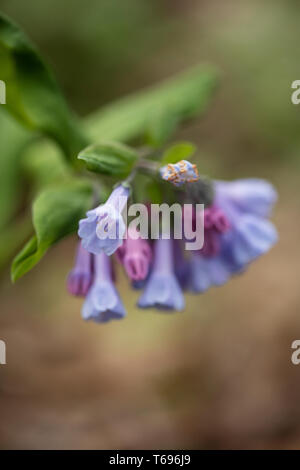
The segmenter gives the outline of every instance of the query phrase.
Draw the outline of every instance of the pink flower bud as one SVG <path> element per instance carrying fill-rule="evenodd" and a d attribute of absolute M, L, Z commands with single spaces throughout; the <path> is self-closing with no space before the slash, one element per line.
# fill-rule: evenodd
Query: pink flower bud
<path fill-rule="evenodd" d="M 139 232 L 135 229 L 130 228 L 127 233 L 127 238 L 125 238 L 123 245 L 117 251 L 117 255 L 119 260 L 123 265 L 126 272 L 129 278 L 133 281 L 139 281 L 144 280 L 147 276 L 149 271 L 152 258 L 152 254 L 149 242 L 146 240 L 141 238 Z"/>

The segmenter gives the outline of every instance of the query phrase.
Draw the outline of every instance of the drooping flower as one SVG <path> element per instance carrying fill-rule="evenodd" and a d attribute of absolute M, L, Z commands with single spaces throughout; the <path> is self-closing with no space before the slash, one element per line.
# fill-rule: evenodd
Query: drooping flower
<path fill-rule="evenodd" d="M 251 180 L 247 179 L 245 180 L 238 180 L 227 184 L 225 188 L 223 183 L 216 182 L 216 203 L 226 214 L 232 227 L 233 228 L 222 236 L 223 251 L 227 258 L 234 262 L 238 270 L 242 270 L 249 263 L 269 250 L 277 242 L 277 232 L 274 226 L 267 218 L 271 213 L 274 203 L 276 202 L 277 196 L 275 189 L 271 184 L 263 180 L 255 179 Z"/>
<path fill-rule="evenodd" d="M 152 254 L 149 242 L 141 237 L 138 231 L 130 226 L 127 232 L 127 236 L 124 240 L 123 245 L 118 249 L 116 253 L 120 262 L 122 263 L 128 276 L 132 281 L 136 282 L 145 280 L 148 275 L 152 258 Z"/>
<path fill-rule="evenodd" d="M 111 260 L 104 252 L 94 256 L 94 271 L 95 271 L 93 284 L 89 291 L 82 308 L 82 315 L 85 320 L 92 320 L 96 322 L 102 323 L 114 320 L 122 319 L 126 314 L 124 307 L 121 301 L 112 279 L 112 273 Z"/>
<path fill-rule="evenodd" d="M 83 247 L 91 253 L 96 254 L 103 252 L 108 255 L 110 255 L 116 251 L 118 247 L 122 245 L 124 236 L 126 229 L 122 213 L 126 205 L 130 190 L 123 185 L 118 185 L 113 191 L 105 204 L 101 204 L 96 208 L 87 212 L 87 218 L 80 220 L 78 234 L 82 241 Z"/>
<path fill-rule="evenodd" d="M 199 178 L 198 170 L 195 164 L 193 164 L 186 160 L 182 160 L 175 164 L 169 164 L 161 168 L 160 171 L 161 176 L 164 180 L 168 181 L 176 186 L 180 186 L 187 182 L 188 183 L 197 181 Z"/>
<path fill-rule="evenodd" d="M 270 213 L 276 198 L 276 193 L 273 187 L 262 180 L 240 180 L 232 183 L 215 183 L 215 195 L 214 207 L 222 211 L 229 222 L 226 230 L 214 235 L 215 237 L 213 244 L 209 241 L 213 246 L 212 250 L 202 250 L 191 255 L 190 268 L 190 288 L 195 292 L 203 292 L 212 286 L 224 284 L 232 275 L 241 272 L 254 260 L 268 251 L 277 242 L 277 233 L 275 227 L 266 217 Z M 251 181 L 253 181 L 253 186 L 251 190 Z"/>
<path fill-rule="evenodd" d="M 148 308 L 153 307 L 166 310 L 182 310 L 184 307 L 184 299 L 182 291 L 178 281 L 177 281 L 174 270 L 173 244 L 172 240 L 159 238 L 155 243 L 154 252 L 154 260 L 152 270 L 149 279 L 146 284 L 145 288 L 138 302 L 138 306 L 142 308 Z"/>
<path fill-rule="evenodd" d="M 77 296 L 86 296 L 92 282 L 92 257 L 90 253 L 84 249 L 81 242 L 79 242 L 78 245 L 75 263 L 75 266 L 69 274 L 67 281 L 67 288 L 70 294 Z"/>

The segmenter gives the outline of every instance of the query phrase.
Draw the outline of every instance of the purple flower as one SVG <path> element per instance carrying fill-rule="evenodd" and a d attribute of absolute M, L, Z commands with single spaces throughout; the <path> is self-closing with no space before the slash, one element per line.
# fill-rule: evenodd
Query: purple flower
<path fill-rule="evenodd" d="M 86 296 L 92 281 L 92 257 L 90 253 L 84 249 L 81 242 L 79 242 L 76 257 L 75 266 L 69 274 L 67 281 L 67 288 L 70 294 L 77 296 Z"/>
<path fill-rule="evenodd" d="M 214 207 L 222 210 L 229 222 L 228 230 L 215 234 L 218 249 L 202 253 L 193 253 L 190 262 L 190 275 L 189 284 L 192 291 L 197 292 L 203 292 L 210 287 L 223 284 L 234 274 L 242 272 L 251 262 L 269 250 L 277 242 L 277 233 L 273 224 L 265 218 L 270 213 L 276 198 L 276 192 L 270 184 L 261 180 L 246 180 L 241 180 L 231 183 L 215 182 L 216 193 Z M 251 181 L 253 185 L 251 190 Z"/>
<path fill-rule="evenodd" d="M 152 258 L 152 254 L 150 246 L 148 240 L 142 239 L 139 233 L 136 229 L 129 228 L 127 232 L 127 236 L 122 246 L 118 249 L 116 253 L 120 262 L 122 263 L 128 276 L 131 280 L 136 282 L 145 280 L 148 275 Z"/>
<path fill-rule="evenodd" d="M 267 218 L 270 214 L 277 199 L 277 194 L 273 186 L 269 183 L 263 180 L 255 179 L 236 180 L 231 183 L 215 183 L 216 196 L 215 200 L 217 205 L 222 208 L 228 218 L 231 225 L 232 229 L 223 235 L 222 240 L 223 255 L 237 266 L 237 270 L 241 270 L 249 263 L 269 250 L 277 242 L 277 232 L 274 226 Z"/>
<path fill-rule="evenodd" d="M 195 164 L 193 164 L 186 160 L 182 160 L 175 164 L 169 164 L 161 168 L 160 172 L 162 179 L 168 181 L 176 186 L 180 186 L 187 182 L 188 183 L 197 181 L 199 178 L 198 170 Z"/>
<path fill-rule="evenodd" d="M 82 315 L 85 320 L 92 320 L 96 322 L 102 323 L 114 320 L 122 319 L 126 314 L 124 307 L 112 280 L 112 272 L 111 261 L 109 257 L 103 253 L 94 256 L 94 264 L 95 276 L 93 284 L 84 302 L 82 310 Z"/>
<path fill-rule="evenodd" d="M 174 272 L 174 264 L 172 240 L 159 238 L 155 243 L 154 256 L 154 261 L 152 270 L 144 291 L 141 296 L 138 302 L 138 307 L 145 308 L 155 307 L 159 309 L 172 310 L 182 310 L 184 307 L 184 299 L 183 294 Z"/>
<path fill-rule="evenodd" d="M 82 241 L 84 248 L 91 253 L 98 254 L 103 251 L 105 254 L 110 255 L 116 251 L 118 247 L 122 245 L 126 227 L 123 219 L 122 212 L 126 205 L 130 190 L 126 186 L 120 185 L 114 189 L 107 201 L 103 204 L 92 210 L 87 212 L 87 218 L 80 220 L 78 234 Z"/>

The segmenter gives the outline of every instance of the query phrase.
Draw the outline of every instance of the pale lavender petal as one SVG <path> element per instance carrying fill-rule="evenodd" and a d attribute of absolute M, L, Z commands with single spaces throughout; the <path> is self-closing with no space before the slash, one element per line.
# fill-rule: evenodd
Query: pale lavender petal
<path fill-rule="evenodd" d="M 113 190 L 113 191 L 105 204 L 103 204 L 92 210 L 87 212 L 87 218 L 83 219 L 79 222 L 79 227 L 78 234 L 82 241 L 84 248 L 92 254 L 98 254 L 102 252 L 110 256 L 113 253 L 122 245 L 126 227 L 123 219 L 122 212 L 126 204 L 130 192 L 129 188 L 120 185 Z"/>
<path fill-rule="evenodd" d="M 232 256 L 236 263 L 242 267 L 268 251 L 277 241 L 277 232 L 273 224 L 269 221 L 250 214 L 242 215 L 239 222 L 233 229 L 233 234 L 230 240 L 232 253 Z M 226 242 L 227 233 L 223 236 Z"/>
<path fill-rule="evenodd" d="M 230 266 L 226 261 L 226 260 L 219 256 L 208 258 L 204 257 L 197 253 L 191 255 L 190 266 L 190 274 L 189 285 L 190 289 L 194 292 L 201 293 L 213 286 L 220 286 L 224 284 L 229 280 L 233 273 L 231 270 Z"/>
<path fill-rule="evenodd" d="M 241 179 L 231 182 L 219 181 L 215 181 L 215 185 L 217 201 L 222 202 L 222 199 L 226 199 L 237 208 L 245 212 L 249 212 L 264 217 L 268 217 L 270 214 L 273 207 L 277 200 L 277 193 L 273 185 L 262 179 L 250 178 L 248 179 Z"/>

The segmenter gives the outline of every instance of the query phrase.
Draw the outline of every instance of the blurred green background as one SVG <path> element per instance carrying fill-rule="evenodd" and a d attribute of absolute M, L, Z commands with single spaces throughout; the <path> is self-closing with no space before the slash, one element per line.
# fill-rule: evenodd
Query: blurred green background
<path fill-rule="evenodd" d="M 128 311 L 128 317 L 122 322 L 105 325 L 85 324 L 80 317 L 81 301 L 69 297 L 65 290 L 65 279 L 73 261 L 75 238 L 65 240 L 51 251 L 39 265 L 12 287 L 6 269 L 1 278 L 0 338 L 7 343 L 7 365 L 0 367 L 0 447 L 30 449 L 96 448 L 101 449 L 179 448 L 212 449 L 235 448 L 300 448 L 300 367 L 291 364 L 291 343 L 300 337 L 299 253 L 300 225 L 298 218 L 300 202 L 299 193 L 300 108 L 291 103 L 291 83 L 300 77 L 298 44 L 299 36 L 300 4 L 295 0 L 247 0 L 243 2 L 208 0 L 64 0 L 26 0 L 0 0 L 0 9 L 11 16 L 37 44 L 52 66 L 69 102 L 82 117 L 113 99 L 148 85 L 198 63 L 213 63 L 222 70 L 222 80 L 216 97 L 207 115 L 180 131 L 178 138 L 190 139 L 199 146 L 198 170 L 215 178 L 265 177 L 276 185 L 281 198 L 273 216 L 281 237 L 278 245 L 240 277 L 199 297 L 188 296 L 186 312 L 172 315 L 136 310 L 135 305 L 138 294 L 130 290 L 122 272 L 118 271 L 118 285 Z"/>

